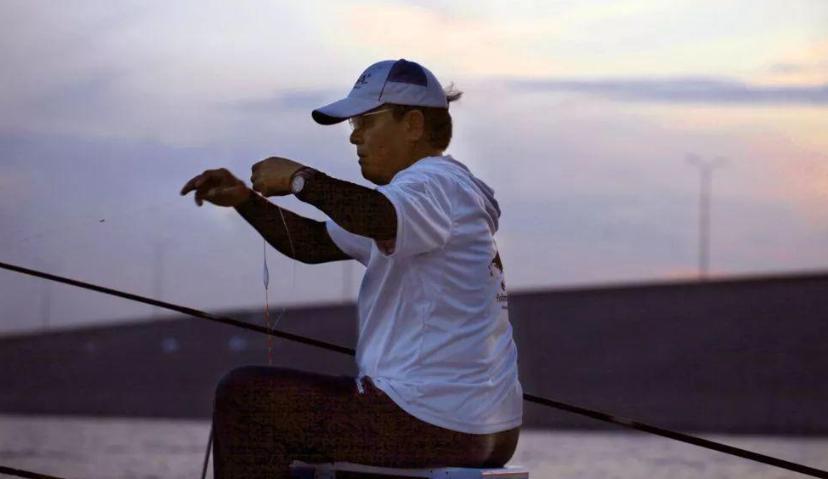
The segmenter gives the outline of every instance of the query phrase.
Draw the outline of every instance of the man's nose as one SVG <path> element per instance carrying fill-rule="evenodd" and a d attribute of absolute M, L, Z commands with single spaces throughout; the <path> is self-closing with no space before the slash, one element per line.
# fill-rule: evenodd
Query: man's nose
<path fill-rule="evenodd" d="M 360 132 L 359 134 L 359 129 L 354 129 L 351 134 L 349 138 L 351 144 L 358 145 L 362 143 L 362 137 Z"/>

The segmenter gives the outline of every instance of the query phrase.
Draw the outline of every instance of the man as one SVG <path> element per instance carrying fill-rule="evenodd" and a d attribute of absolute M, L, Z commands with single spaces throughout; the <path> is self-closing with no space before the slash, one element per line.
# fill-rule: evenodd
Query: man
<path fill-rule="evenodd" d="M 433 74 L 419 64 L 401 59 L 373 63 L 358 79 L 348 97 L 313 111 L 312 118 L 323 126 L 349 120 L 354 128 L 349 140 L 355 145 L 363 177 L 380 186 L 374 189 L 342 181 L 288 159 L 271 157 L 252 166 L 252 189 L 266 196 L 293 194 L 325 212 L 332 220 L 320 223 L 274 206 L 224 169 L 206 171 L 183 186 L 182 195 L 195 190 L 195 200 L 234 208 L 272 245 L 287 256 L 309 264 L 355 259 L 367 267 L 358 298 L 357 378 L 327 376 L 289 369 L 247 366 L 226 374 L 217 388 L 214 409 L 214 474 L 216 478 L 288 478 L 287 465 L 295 459 L 311 462 L 343 461 L 391 467 L 499 467 L 507 462 L 516 448 L 522 416 L 522 392 L 517 373 L 517 354 L 508 317 L 502 266 L 494 239 L 500 213 L 491 188 L 471 174 L 465 166 L 444 153 L 452 135 L 448 105 L 461 93 L 446 93 Z"/>

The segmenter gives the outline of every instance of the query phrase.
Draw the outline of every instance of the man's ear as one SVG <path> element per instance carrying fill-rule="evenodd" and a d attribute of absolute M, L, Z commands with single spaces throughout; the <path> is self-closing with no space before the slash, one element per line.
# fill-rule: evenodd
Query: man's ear
<path fill-rule="evenodd" d="M 420 110 L 414 109 L 416 110 L 409 110 L 406 114 L 404 118 L 406 125 L 406 131 L 407 139 L 413 142 L 419 141 L 425 134 L 425 121 L 423 112 Z"/>

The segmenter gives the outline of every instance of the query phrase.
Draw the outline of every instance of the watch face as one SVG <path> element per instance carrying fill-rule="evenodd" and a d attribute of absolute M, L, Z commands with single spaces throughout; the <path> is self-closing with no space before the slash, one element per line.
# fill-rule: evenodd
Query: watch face
<path fill-rule="evenodd" d="M 296 175 L 293 179 L 291 185 L 291 191 L 295 194 L 301 192 L 302 189 L 304 185 L 305 179 L 302 175 Z"/>

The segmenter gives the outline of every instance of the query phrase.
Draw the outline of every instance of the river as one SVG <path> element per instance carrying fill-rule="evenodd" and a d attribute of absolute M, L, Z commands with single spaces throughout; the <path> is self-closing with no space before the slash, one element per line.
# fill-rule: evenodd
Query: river
<path fill-rule="evenodd" d="M 209 422 L 199 420 L 187 420 L 0 415 L 0 465 L 73 479 L 199 479 L 209 432 Z M 663 478 L 667 479 L 734 478 L 766 479 L 801 478 L 806 476 L 671 440 L 636 432 L 618 431 L 565 431 L 527 430 L 522 432 L 518 450 L 510 463 L 530 468 L 530 479 L 620 479 Z M 704 435 L 705 438 L 823 469 L 828 469 L 828 438 Z"/>

